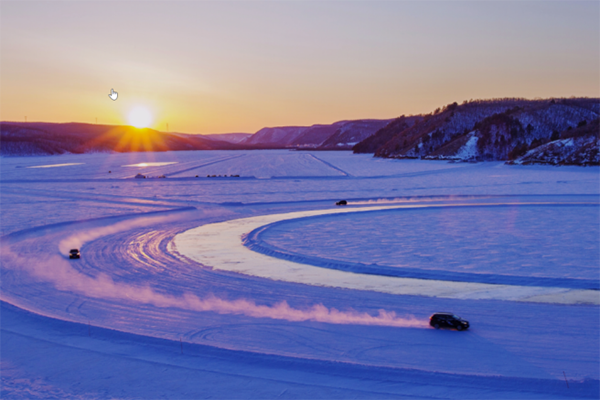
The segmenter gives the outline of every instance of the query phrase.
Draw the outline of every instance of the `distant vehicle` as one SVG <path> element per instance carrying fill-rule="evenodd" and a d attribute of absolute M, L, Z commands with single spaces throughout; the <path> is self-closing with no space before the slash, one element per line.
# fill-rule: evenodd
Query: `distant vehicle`
<path fill-rule="evenodd" d="M 79 259 L 80 257 L 80 251 L 77 249 L 71 249 L 69 253 L 69 258 L 72 259 Z"/>
<path fill-rule="evenodd" d="M 143 175 L 144 174 L 138 173 L 135 177 L 135 179 L 144 179 L 147 177 Z"/>
<path fill-rule="evenodd" d="M 436 329 L 443 327 L 454 328 L 460 331 L 465 330 L 469 328 L 469 322 L 451 313 L 435 313 L 430 318 L 430 325 Z"/>
<path fill-rule="evenodd" d="M 347 201 L 345 200 L 341 200 L 335 203 L 337 204 L 335 205 L 339 206 L 343 206 L 347 205 Z"/>

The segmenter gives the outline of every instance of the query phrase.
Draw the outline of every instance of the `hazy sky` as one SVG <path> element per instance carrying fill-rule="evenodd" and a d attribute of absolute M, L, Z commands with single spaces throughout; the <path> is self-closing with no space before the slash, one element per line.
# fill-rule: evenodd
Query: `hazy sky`
<path fill-rule="evenodd" d="M 600 2 L 555 1 L 385 2 L 175 2 L 75 1 L 0 2 L 1 66 L 0 120 L 70 122 L 126 124 L 129 111 L 136 106 L 148 107 L 154 118 L 153 128 L 164 130 L 167 122 L 171 131 L 195 133 L 253 132 L 265 126 L 327 124 L 343 119 L 390 118 L 405 114 L 427 113 L 444 104 L 479 98 L 600 96 Z M 108 98 L 111 87 L 120 94 L 116 102 Z"/>

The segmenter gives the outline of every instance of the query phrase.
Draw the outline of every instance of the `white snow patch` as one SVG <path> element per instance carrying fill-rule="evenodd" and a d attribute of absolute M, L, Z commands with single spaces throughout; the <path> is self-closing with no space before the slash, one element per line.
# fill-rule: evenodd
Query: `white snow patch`
<path fill-rule="evenodd" d="M 455 155 L 457 157 L 463 159 L 467 159 L 475 157 L 477 154 L 477 149 L 476 147 L 478 139 L 479 138 L 474 135 L 474 131 L 470 133 L 471 136 L 467 142 L 463 145 Z"/>
<path fill-rule="evenodd" d="M 571 147 L 574 146 L 574 142 L 573 138 L 570 138 L 563 141 L 562 142 L 563 146 L 567 147 Z"/>

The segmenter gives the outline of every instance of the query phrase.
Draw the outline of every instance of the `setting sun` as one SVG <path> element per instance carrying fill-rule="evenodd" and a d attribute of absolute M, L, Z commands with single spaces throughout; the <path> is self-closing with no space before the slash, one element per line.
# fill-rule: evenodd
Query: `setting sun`
<path fill-rule="evenodd" d="M 150 112 L 146 108 L 142 107 L 136 107 L 129 112 L 128 118 L 129 124 L 135 127 L 140 128 L 145 128 L 149 126 L 152 122 L 152 116 Z"/>

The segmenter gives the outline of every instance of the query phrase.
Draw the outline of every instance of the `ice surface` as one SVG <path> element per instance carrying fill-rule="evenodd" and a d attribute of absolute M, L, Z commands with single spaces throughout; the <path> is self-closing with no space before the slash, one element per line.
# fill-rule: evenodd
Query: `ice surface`
<path fill-rule="evenodd" d="M 501 297 L 476 281 L 482 290 L 456 291 L 452 298 L 424 296 L 419 286 L 409 295 L 382 293 L 373 288 L 361 290 L 280 281 L 212 268 L 179 254 L 173 244 L 177 234 L 199 227 L 279 214 L 340 210 L 333 202 L 347 198 L 351 207 L 439 205 L 422 211 L 403 210 L 426 225 L 394 223 L 395 212 L 353 213 L 282 224 L 271 245 L 299 255 L 347 262 L 343 257 L 400 269 L 392 260 L 403 254 L 417 271 L 503 274 L 517 277 L 598 281 L 593 222 L 598 213 L 600 179 L 599 168 L 528 166 L 509 166 L 498 163 L 465 164 L 415 160 L 383 160 L 347 152 L 299 152 L 278 150 L 101 154 L 0 158 L 2 219 L 1 284 L 1 398 L 283 398 L 578 398 L 597 398 L 600 375 L 600 319 L 597 305 L 548 304 L 562 296 L 563 303 L 575 302 L 583 290 L 547 286 L 535 289 L 535 302 L 518 302 L 520 285 L 506 285 Z M 482 208 L 473 213 L 450 205 L 487 202 L 585 203 L 589 206 L 520 206 L 514 237 L 510 237 L 510 207 Z M 437 311 L 451 311 L 471 321 L 471 330 L 464 332 L 426 328 L 428 316 Z M 402 230 L 409 249 L 421 251 L 382 256 L 377 243 L 386 236 L 376 226 L 393 233 L 393 247 L 402 242 Z M 142 173 L 167 179 L 132 179 L 137 172 L 126 164 L 177 162 L 144 168 Z M 428 224 L 438 231 L 451 221 L 461 235 L 432 238 Z M 230 257 L 241 248 L 239 237 L 211 251 Z M 505 269 L 499 259 L 480 257 L 509 245 Z M 61 248 L 80 245 L 82 260 L 68 260 Z M 362 242 L 345 233 L 353 226 L 368 233 Z M 324 240 L 328 233 L 336 236 L 340 251 L 332 251 Z M 25 168 L 29 166 L 78 163 L 81 165 L 57 168 Z M 337 270 L 311 266 L 329 279 Z M 438 261 L 434 269 L 426 261 L 426 253 Z M 454 268 L 446 263 L 468 258 Z M 241 178 L 205 176 L 239 174 Z M 434 239 L 431 253 L 423 250 Z M 438 294 L 448 294 L 447 282 Z M 484 228 L 495 221 L 494 231 Z"/>
<path fill-rule="evenodd" d="M 527 201 L 503 207 L 432 207 L 425 209 L 396 209 L 374 213 L 311 219 L 300 219 L 274 225 L 261 233 L 261 240 L 270 247 L 291 254 L 307 255 L 325 259 L 403 268 L 411 268 L 518 276 L 551 277 L 570 277 L 598 281 L 600 260 L 600 216 L 598 207 L 584 204 L 540 205 L 528 206 Z"/>
<path fill-rule="evenodd" d="M 175 237 L 174 243 L 178 252 L 203 265 L 217 269 L 237 272 L 270 279 L 314 285 L 360 290 L 369 290 L 399 295 L 418 295 L 432 297 L 472 299 L 490 299 L 539 302 L 538 296 L 544 296 L 544 302 L 569 304 L 586 303 L 600 305 L 600 293 L 596 290 L 564 290 L 559 281 L 555 283 L 556 287 L 547 287 L 476 283 L 471 279 L 464 281 L 454 280 L 401 278 L 380 273 L 364 274 L 351 268 L 347 271 L 328 268 L 327 260 L 316 266 L 285 260 L 281 257 L 275 258 L 255 252 L 242 246 L 242 241 L 246 235 L 267 225 L 289 220 L 296 220 L 310 217 L 337 214 L 350 214 L 350 220 L 354 219 L 356 214 L 362 214 L 380 210 L 396 210 L 430 208 L 453 207 L 458 205 L 445 206 L 437 205 L 402 205 L 398 206 L 377 206 L 361 208 L 340 208 L 329 210 L 307 211 L 247 218 L 206 225 L 187 231 Z M 346 227 L 342 226 L 334 230 L 338 240 L 343 241 L 343 233 L 347 231 Z M 308 236 L 303 239 L 317 244 L 321 238 Z M 586 254 L 594 262 L 597 255 L 594 249 Z M 375 239 L 371 244 L 377 246 L 380 253 L 385 251 L 385 246 L 380 246 Z M 494 263 L 495 270 L 503 270 L 504 264 Z M 428 237 L 430 233 L 421 234 L 421 240 Z M 594 280 L 593 284 L 596 289 L 599 285 Z M 462 203 L 459 207 L 467 207 Z"/>
<path fill-rule="evenodd" d="M 212 175 L 239 175 L 243 177 L 252 177 L 262 179 L 274 177 L 321 176 L 340 176 L 346 174 L 336 168 L 305 152 L 291 152 L 276 154 L 267 154 L 256 152 L 251 152 L 247 153 L 242 153 L 234 159 L 227 160 L 227 162 L 213 164 L 208 166 L 204 166 L 194 169 L 193 172 L 201 176 Z M 189 175 L 188 171 L 173 175 L 175 176 L 182 176 Z"/>

